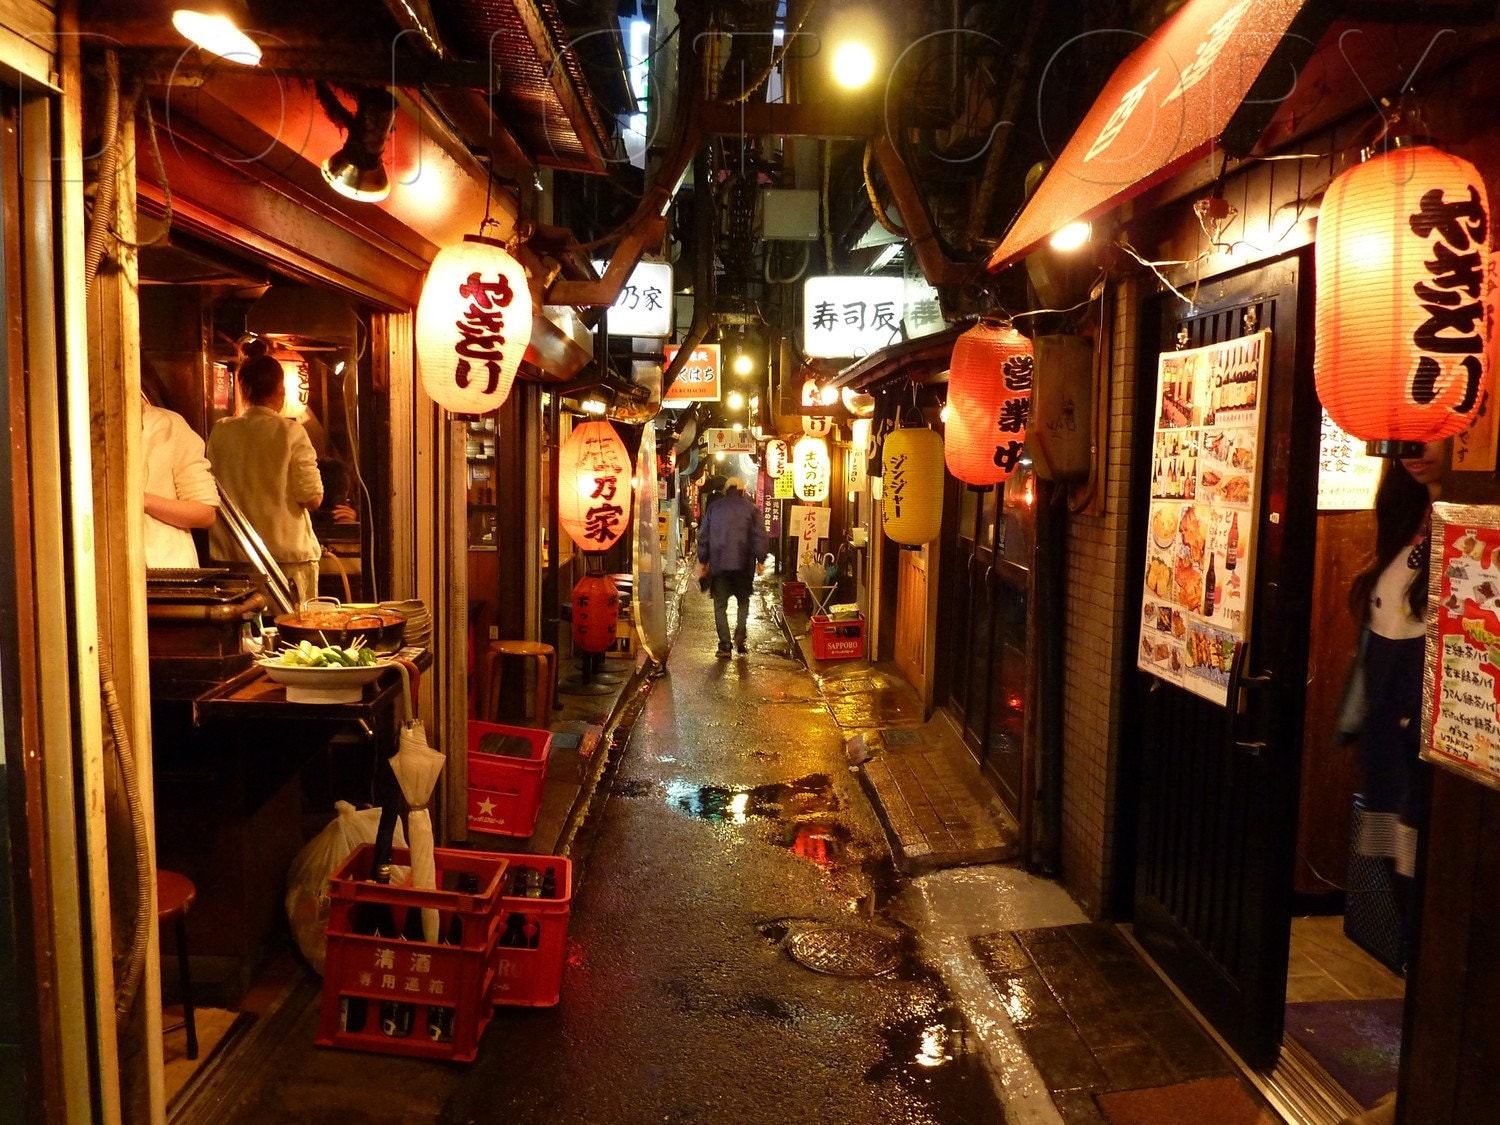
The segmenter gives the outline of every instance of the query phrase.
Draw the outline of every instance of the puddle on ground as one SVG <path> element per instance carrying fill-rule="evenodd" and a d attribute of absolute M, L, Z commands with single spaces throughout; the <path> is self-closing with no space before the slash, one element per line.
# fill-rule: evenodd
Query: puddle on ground
<path fill-rule="evenodd" d="M 631 779 L 617 779 L 610 789 L 610 795 L 629 799 L 650 796 L 657 790 L 657 783 L 650 779 L 640 778 Z"/>
<path fill-rule="evenodd" d="M 813 774 L 791 782 L 777 783 L 742 789 L 698 784 L 680 778 L 666 783 L 667 800 L 671 807 L 696 819 L 744 824 L 752 818 L 770 818 L 790 821 L 815 814 L 836 812 L 843 806 L 840 798 L 833 792 L 831 780 L 827 774 Z"/>
<path fill-rule="evenodd" d="M 949 1004 L 916 1012 L 883 1028 L 886 1056 L 866 1073 L 867 1082 L 894 1082 L 941 1109 L 941 1119 L 946 1123 L 991 1122 L 1004 1119 L 990 1077 L 981 1040 L 957 1005 Z"/>

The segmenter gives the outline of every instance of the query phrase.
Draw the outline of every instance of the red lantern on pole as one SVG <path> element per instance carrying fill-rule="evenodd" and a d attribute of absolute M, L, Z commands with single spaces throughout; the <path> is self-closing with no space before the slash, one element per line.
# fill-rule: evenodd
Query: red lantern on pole
<path fill-rule="evenodd" d="M 571 633 L 574 646 L 580 651 L 592 653 L 604 653 L 613 645 L 619 618 L 619 596 L 617 587 L 609 575 L 586 575 L 575 586 L 572 593 L 572 614 Z"/>
<path fill-rule="evenodd" d="M 1409 457 L 1425 443 L 1457 435 L 1474 424 L 1489 387 L 1489 352 L 1494 330 L 1494 281 L 1490 269 L 1488 198 L 1483 181 L 1473 164 L 1423 142 L 1397 137 L 1389 149 L 1341 173 L 1327 188 L 1318 221 L 1314 377 L 1321 402 L 1338 425 L 1368 443 L 1371 454 Z"/>
<path fill-rule="evenodd" d="M 1003 483 L 1017 467 L 1023 453 L 1034 372 L 1032 342 L 1012 327 L 980 323 L 962 334 L 955 343 L 950 364 L 943 456 L 950 474 L 969 485 L 985 487 Z"/>
<path fill-rule="evenodd" d="M 631 462 L 625 445 L 609 421 L 587 421 L 575 426 L 559 451 L 558 509 L 560 525 L 583 551 L 604 551 L 615 543 L 629 525 L 632 500 Z"/>

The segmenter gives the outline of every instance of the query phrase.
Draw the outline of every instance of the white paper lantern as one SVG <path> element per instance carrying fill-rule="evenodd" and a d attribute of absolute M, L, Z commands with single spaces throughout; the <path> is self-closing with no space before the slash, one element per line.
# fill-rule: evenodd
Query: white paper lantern
<path fill-rule="evenodd" d="M 420 376 L 426 393 L 443 408 L 455 414 L 478 415 L 497 409 L 507 397 L 531 336 L 533 305 L 526 271 L 499 241 L 470 234 L 461 244 L 441 250 L 428 270 L 417 312 L 416 331 Z"/>
<path fill-rule="evenodd" d="M 767 442 L 765 452 L 765 468 L 767 475 L 773 479 L 779 478 L 786 470 L 788 466 L 789 451 L 786 441 L 779 439 L 773 439 Z"/>
<path fill-rule="evenodd" d="M 795 487 L 797 498 L 806 502 L 819 503 L 827 500 L 831 473 L 831 460 L 827 444 L 821 437 L 803 436 L 793 447 L 793 467 Z"/>

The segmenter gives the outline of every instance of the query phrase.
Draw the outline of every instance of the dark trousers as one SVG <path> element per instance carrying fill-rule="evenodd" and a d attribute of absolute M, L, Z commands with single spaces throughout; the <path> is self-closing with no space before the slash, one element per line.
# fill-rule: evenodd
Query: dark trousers
<path fill-rule="evenodd" d="M 712 588 L 716 629 L 720 646 L 726 649 L 732 643 L 728 622 L 728 602 L 731 597 L 737 598 L 737 615 L 734 640 L 743 640 L 746 636 L 746 625 L 749 614 L 749 603 L 753 590 L 753 571 L 733 571 L 719 573 L 712 576 Z"/>

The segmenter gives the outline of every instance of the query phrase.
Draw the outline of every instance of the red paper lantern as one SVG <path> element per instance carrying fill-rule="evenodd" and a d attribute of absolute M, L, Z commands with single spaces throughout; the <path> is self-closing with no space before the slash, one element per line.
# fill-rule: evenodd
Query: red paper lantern
<path fill-rule="evenodd" d="M 625 445 L 609 421 L 582 422 L 574 428 L 559 451 L 558 509 L 560 525 L 583 551 L 603 551 L 613 545 L 628 528 L 632 502 L 631 462 Z"/>
<path fill-rule="evenodd" d="M 1425 143 L 1392 148 L 1341 173 L 1327 188 L 1318 221 L 1317 254 L 1315 374 L 1318 396 L 1337 425 L 1371 444 L 1371 453 L 1404 456 L 1403 445 L 1431 442 L 1463 432 L 1475 422 L 1489 386 L 1489 352 L 1494 330 L 1494 280 L 1490 271 L 1488 199 L 1483 181 L 1473 164 Z"/>
<path fill-rule="evenodd" d="M 619 616 L 619 596 L 617 586 L 608 575 L 584 575 L 575 586 L 572 593 L 572 612 L 571 633 L 574 646 L 580 651 L 592 653 L 604 653 L 614 644 Z"/>
<path fill-rule="evenodd" d="M 991 486 L 1004 482 L 1016 468 L 1023 453 L 1034 371 L 1032 341 L 1013 328 L 980 323 L 962 334 L 955 343 L 950 364 L 944 444 L 944 457 L 949 472 L 957 479 L 973 486 Z"/>
<path fill-rule="evenodd" d="M 461 244 L 440 250 L 428 270 L 416 315 L 415 329 L 420 379 L 429 397 L 450 412 L 475 416 L 496 409 L 506 400 L 532 333 L 533 303 L 525 269 L 498 241 L 471 234 Z"/>

